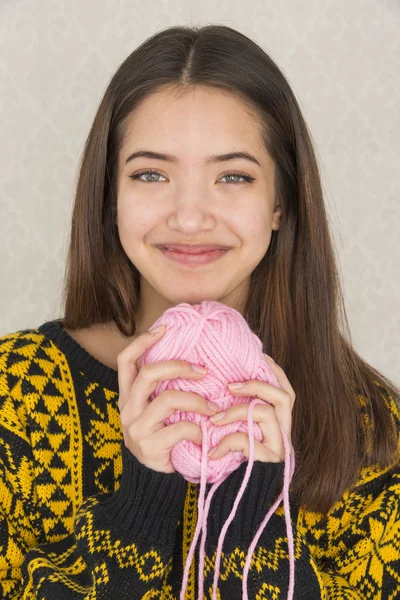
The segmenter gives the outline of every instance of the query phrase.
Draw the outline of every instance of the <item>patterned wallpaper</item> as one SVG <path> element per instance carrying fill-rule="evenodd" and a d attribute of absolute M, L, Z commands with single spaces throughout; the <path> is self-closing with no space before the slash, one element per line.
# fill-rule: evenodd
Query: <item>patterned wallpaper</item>
<path fill-rule="evenodd" d="M 38 325 L 59 315 L 59 302 L 77 166 L 95 110 L 109 80 L 120 63 L 139 43 L 160 29 L 172 25 L 222 23 L 238 29 L 259 43 L 279 64 L 293 88 L 312 133 L 321 170 L 326 202 L 336 247 L 354 345 L 362 356 L 400 386 L 400 77 L 400 0 L 235 0 L 215 2 L 211 0 L 153 0 L 152 4 L 129 0 L 0 0 L 0 197 L 1 201 L 0 240 L 1 257 L 0 334 Z"/>

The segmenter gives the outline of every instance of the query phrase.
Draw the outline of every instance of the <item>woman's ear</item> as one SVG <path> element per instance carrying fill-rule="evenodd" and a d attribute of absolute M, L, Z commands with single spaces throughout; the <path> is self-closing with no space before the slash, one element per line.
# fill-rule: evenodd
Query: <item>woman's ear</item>
<path fill-rule="evenodd" d="M 282 212 L 282 210 L 279 204 L 277 204 L 274 209 L 272 216 L 272 230 L 279 230 Z"/>

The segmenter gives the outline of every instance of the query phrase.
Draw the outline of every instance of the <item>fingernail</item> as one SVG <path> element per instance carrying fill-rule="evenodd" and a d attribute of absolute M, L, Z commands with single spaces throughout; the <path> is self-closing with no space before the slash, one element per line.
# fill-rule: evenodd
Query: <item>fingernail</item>
<path fill-rule="evenodd" d="M 148 331 L 153 335 L 158 333 L 165 328 L 164 324 L 153 329 L 149 329 Z"/>
<path fill-rule="evenodd" d="M 216 451 L 217 447 L 212 448 L 208 453 L 208 456 L 212 456 Z"/>
<path fill-rule="evenodd" d="M 229 383 L 228 386 L 231 389 L 236 389 L 240 388 L 244 386 L 244 383 L 240 382 L 236 382 L 238 383 Z"/>
<path fill-rule="evenodd" d="M 216 422 L 220 420 L 224 417 L 226 413 L 225 412 L 221 412 L 211 416 L 210 419 L 212 422 Z"/>
<path fill-rule="evenodd" d="M 207 369 L 206 368 L 199 365 L 192 365 L 193 370 L 199 373 L 205 374 L 207 371 Z"/>
<path fill-rule="evenodd" d="M 217 411 L 221 408 L 220 407 L 217 403 L 212 402 L 208 402 L 208 404 L 209 408 L 215 411 Z"/>

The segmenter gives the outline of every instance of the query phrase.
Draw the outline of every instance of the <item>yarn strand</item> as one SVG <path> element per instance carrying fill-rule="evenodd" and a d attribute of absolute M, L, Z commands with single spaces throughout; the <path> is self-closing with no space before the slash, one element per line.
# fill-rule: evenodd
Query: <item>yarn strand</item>
<path fill-rule="evenodd" d="M 205 505 L 205 494 L 207 478 L 207 468 L 209 441 L 207 428 L 204 422 L 201 423 L 202 437 L 202 449 L 201 472 L 199 495 L 197 505 L 197 521 L 196 528 L 187 558 L 185 566 L 184 573 L 180 595 L 180 600 L 184 600 L 185 593 L 187 586 L 190 568 L 196 548 L 199 535 L 203 527 L 203 521 L 207 522 L 208 512 L 212 496 L 224 479 L 224 477 L 213 485 L 207 496 L 207 500 Z M 201 571 L 201 581 L 203 581 L 204 556 L 203 555 L 202 564 L 198 567 L 199 577 Z"/>
<path fill-rule="evenodd" d="M 208 435 L 204 436 L 204 430 L 206 429 L 202 422 L 202 434 L 203 432 L 202 447 L 201 474 L 199 495 L 197 503 L 197 521 L 195 533 L 190 547 L 185 566 L 184 573 L 180 595 L 180 600 L 184 600 L 185 593 L 188 581 L 190 567 L 192 562 L 202 524 L 202 519 L 204 507 L 204 500 L 206 485 L 206 466 L 208 447 Z"/>
<path fill-rule="evenodd" d="M 223 526 L 219 537 L 217 550 L 215 570 L 214 572 L 213 589 L 212 600 L 217 600 L 217 585 L 219 576 L 222 551 L 224 539 L 228 528 L 236 513 L 240 501 L 244 493 L 246 487 L 249 480 L 254 461 L 254 431 L 253 416 L 254 406 L 257 404 L 261 404 L 264 402 L 258 399 L 254 399 L 249 403 L 248 414 L 248 425 L 249 447 L 249 457 L 245 475 L 231 511 Z"/>
<path fill-rule="evenodd" d="M 282 427 L 280 425 L 285 451 L 285 458 L 284 481 L 283 490 L 280 494 L 267 513 L 251 543 L 248 552 L 243 572 L 242 589 L 242 596 L 243 600 L 248 600 L 247 587 L 247 581 L 252 555 L 256 546 L 257 542 L 270 518 L 284 498 L 285 520 L 286 524 L 289 552 L 289 584 L 287 600 L 293 600 L 294 580 L 294 544 L 292 527 L 290 514 L 289 493 L 289 488 L 290 482 L 293 476 L 295 465 L 295 460 L 293 448 L 291 448 L 286 435 Z"/>
<path fill-rule="evenodd" d="M 216 490 L 220 484 L 219 482 L 213 484 L 207 496 L 205 507 L 203 515 L 202 532 L 200 547 L 199 569 L 198 572 L 198 600 L 203 600 L 204 576 L 205 550 L 205 546 L 207 531 L 207 522 L 208 514 L 212 498 Z"/>

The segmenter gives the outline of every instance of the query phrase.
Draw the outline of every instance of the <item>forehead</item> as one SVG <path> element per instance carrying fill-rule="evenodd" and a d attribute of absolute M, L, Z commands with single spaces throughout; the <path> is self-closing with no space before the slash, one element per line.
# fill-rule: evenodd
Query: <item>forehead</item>
<path fill-rule="evenodd" d="M 240 98 L 227 90 L 198 86 L 184 91 L 170 87 L 151 94 L 140 103 L 126 121 L 125 134 L 122 148 L 126 155 L 132 149 L 132 145 L 137 146 L 147 145 L 150 140 L 153 146 L 157 145 L 157 150 L 172 153 L 187 152 L 196 153 L 197 148 L 201 155 L 212 146 L 213 152 L 226 152 L 236 146 L 250 150 L 266 153 L 261 137 L 260 121 L 252 107 Z"/>
<path fill-rule="evenodd" d="M 222 112 L 228 110 L 241 116 L 247 115 L 248 118 L 254 119 L 256 111 L 249 102 L 247 102 L 237 94 L 229 90 L 198 85 L 189 87 L 185 89 L 174 86 L 166 86 L 151 94 L 142 100 L 134 111 L 136 115 L 157 111 L 158 114 L 166 112 L 168 114 L 177 110 L 187 112 L 194 113 L 203 112 L 211 108 L 217 112 Z"/>

